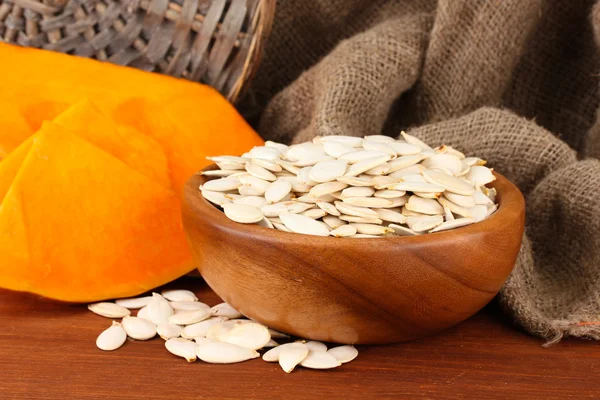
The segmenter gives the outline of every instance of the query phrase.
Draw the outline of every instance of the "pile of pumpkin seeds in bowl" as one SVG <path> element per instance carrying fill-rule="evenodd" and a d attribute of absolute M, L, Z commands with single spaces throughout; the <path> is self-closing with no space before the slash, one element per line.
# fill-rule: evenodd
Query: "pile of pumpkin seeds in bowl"
<path fill-rule="evenodd" d="M 98 336 L 96 344 L 99 349 L 106 351 L 118 350 L 129 339 L 143 341 L 155 338 L 157 335 L 165 341 L 165 347 L 167 351 L 191 363 L 199 359 L 207 363 L 225 364 L 242 362 L 260 357 L 259 349 L 265 350 L 261 358 L 268 362 L 277 362 L 286 373 L 291 373 L 298 365 L 312 369 L 331 369 L 353 360 L 359 354 L 355 346 L 343 345 L 329 349 L 323 342 L 295 339 L 285 334 L 269 328 L 245 317 L 227 303 L 220 303 L 212 307 L 200 301 L 192 291 L 180 290 L 169 290 L 138 298 L 119 299 L 114 302 L 103 302 L 88 305 L 88 309 L 96 314 L 113 319 L 122 318 L 121 323 L 113 320 L 111 325 Z M 138 310 L 136 316 L 131 316 L 131 310 Z"/>
<path fill-rule="evenodd" d="M 204 198 L 222 208 L 228 218 L 239 223 L 254 224 L 283 231 L 323 236 L 362 238 L 368 237 L 411 236 L 448 230 L 472 224 L 486 219 L 497 210 L 496 190 L 485 186 L 495 180 L 492 169 L 485 166 L 487 161 L 477 157 L 468 157 L 446 144 L 433 148 L 417 138 L 403 132 L 400 139 L 377 135 L 363 137 L 339 136 L 316 137 L 313 141 L 289 146 L 269 141 L 240 156 L 223 156 L 207 157 L 218 165 L 218 170 L 203 171 L 203 175 L 214 178 L 199 187 Z"/>

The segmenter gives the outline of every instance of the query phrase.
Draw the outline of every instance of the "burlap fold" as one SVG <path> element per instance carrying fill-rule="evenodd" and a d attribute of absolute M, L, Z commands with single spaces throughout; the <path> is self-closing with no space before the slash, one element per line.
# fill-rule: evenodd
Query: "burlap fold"
<path fill-rule="evenodd" d="M 593 1 L 483 0 L 280 0 L 278 6 L 273 34 L 250 96 L 241 109 L 257 106 L 263 110 L 259 129 L 264 138 L 288 142 L 306 141 L 316 135 L 344 134 L 360 136 L 382 132 L 395 136 L 403 128 L 433 144 L 445 143 L 485 159 L 520 187 L 527 199 L 526 232 L 517 265 L 497 299 L 524 329 L 553 343 L 566 335 L 600 339 L 600 204 L 596 199 L 600 178 L 600 142 L 600 127 L 598 86 L 600 29 L 600 6 Z"/>

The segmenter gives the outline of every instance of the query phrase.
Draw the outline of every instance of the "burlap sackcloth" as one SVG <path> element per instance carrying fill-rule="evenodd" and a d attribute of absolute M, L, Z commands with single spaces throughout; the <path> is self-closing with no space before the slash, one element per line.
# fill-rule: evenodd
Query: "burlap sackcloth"
<path fill-rule="evenodd" d="M 444 143 L 488 160 L 490 165 L 516 183 L 527 197 L 526 232 L 517 264 L 497 299 L 524 329 L 553 343 L 568 335 L 600 339 L 600 160 L 600 123 L 597 119 L 600 28 L 600 5 L 592 1 L 492 0 L 280 0 L 277 5 L 275 24 L 264 60 L 246 102 L 239 107 L 247 115 L 261 109 L 259 130 L 264 138 L 291 143 L 307 140 L 316 135 L 345 134 L 359 136 L 383 133 L 396 136 L 402 128 L 432 144 Z"/>

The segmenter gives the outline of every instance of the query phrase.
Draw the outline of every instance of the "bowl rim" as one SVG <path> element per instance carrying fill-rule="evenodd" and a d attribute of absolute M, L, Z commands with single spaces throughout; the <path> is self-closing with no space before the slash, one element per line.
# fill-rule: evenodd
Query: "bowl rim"
<path fill-rule="evenodd" d="M 218 224 L 222 229 L 240 234 L 248 234 L 264 240 L 285 241 L 301 235 L 302 241 L 312 241 L 322 244 L 340 244 L 346 242 L 357 243 L 353 240 L 360 240 L 360 243 L 367 243 L 371 244 L 384 242 L 403 243 L 409 242 L 414 243 L 425 242 L 434 237 L 436 241 L 451 240 L 458 234 L 462 236 L 478 235 L 484 232 L 490 232 L 521 219 L 524 223 L 525 209 L 525 202 L 523 194 L 515 185 L 500 173 L 492 171 L 496 178 L 488 187 L 493 187 L 497 189 L 496 201 L 498 205 L 497 211 L 486 219 L 469 225 L 449 230 L 412 236 L 392 236 L 376 238 L 341 238 L 302 234 L 277 230 L 253 224 L 245 224 L 236 222 L 227 218 L 222 210 L 202 196 L 199 187 L 207 181 L 220 178 L 201 175 L 201 172 L 218 169 L 216 164 L 210 164 L 189 178 L 183 188 L 182 200 L 196 215 L 214 221 L 211 225 Z M 192 204 L 190 196 L 198 200 Z"/>

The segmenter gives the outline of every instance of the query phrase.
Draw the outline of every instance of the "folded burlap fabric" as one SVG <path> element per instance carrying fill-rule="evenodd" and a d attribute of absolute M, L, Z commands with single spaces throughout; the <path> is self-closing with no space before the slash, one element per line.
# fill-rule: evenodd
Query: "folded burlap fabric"
<path fill-rule="evenodd" d="M 600 339 L 600 203 L 596 200 L 600 182 L 600 123 L 597 119 L 600 27 L 600 6 L 591 1 L 493 0 L 311 0 L 281 0 L 278 5 L 273 34 L 248 101 L 240 106 L 243 111 L 264 107 L 258 128 L 265 139 L 289 142 L 303 141 L 318 135 L 344 134 L 360 136 L 384 132 L 395 137 L 402 128 L 432 144 L 444 143 L 489 160 L 490 165 L 517 184 L 528 200 L 526 232 L 517 265 L 497 299 L 524 329 L 553 343 L 568 335 Z"/>

